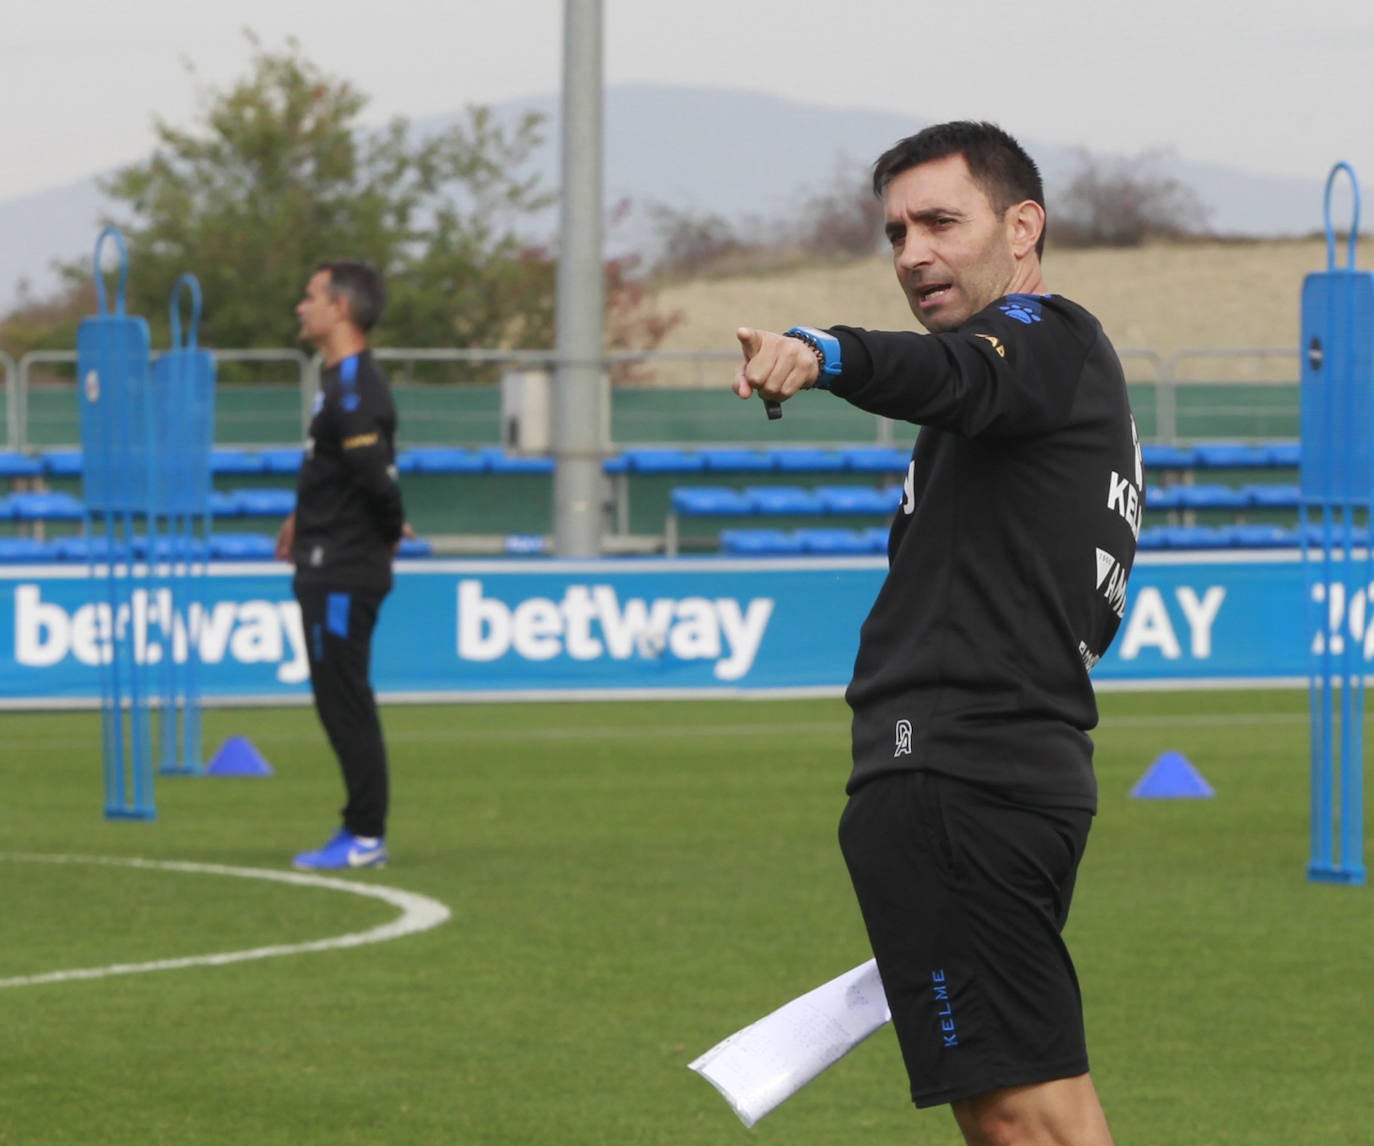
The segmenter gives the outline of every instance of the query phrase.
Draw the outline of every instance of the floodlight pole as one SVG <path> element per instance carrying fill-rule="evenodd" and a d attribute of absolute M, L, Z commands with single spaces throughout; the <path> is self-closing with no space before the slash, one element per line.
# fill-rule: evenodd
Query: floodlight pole
<path fill-rule="evenodd" d="M 564 0 L 564 70 L 562 90 L 562 166 L 561 215 L 557 273 L 554 455 L 556 463 L 554 490 L 555 550 L 559 557 L 594 557 L 600 555 L 603 375 L 602 188 L 602 0 Z"/>

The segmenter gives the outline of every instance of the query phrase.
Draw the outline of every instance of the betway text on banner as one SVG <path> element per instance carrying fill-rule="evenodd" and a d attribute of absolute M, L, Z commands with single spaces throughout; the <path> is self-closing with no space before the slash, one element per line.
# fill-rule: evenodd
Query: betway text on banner
<path fill-rule="evenodd" d="M 882 580 L 883 562 L 870 559 L 763 561 L 691 559 L 600 562 L 432 561 L 401 564 L 374 652 L 374 682 L 383 700 L 532 698 L 550 695 L 629 696 L 639 695 L 838 694 L 848 681 L 862 621 Z M 1357 601 L 1306 583 L 1298 553 L 1143 555 L 1136 565 L 1117 642 L 1091 675 L 1100 686 L 1181 683 L 1297 683 L 1305 680 L 1311 651 L 1321 642 L 1359 641 L 1374 655 L 1374 626 L 1365 624 L 1374 585 Z M 203 597 L 173 616 L 164 593 L 140 593 L 114 617 L 120 633 L 131 632 L 139 660 L 185 659 L 192 638 L 199 644 L 206 701 L 306 703 L 309 696 L 304 640 L 286 569 L 276 565 L 225 565 L 212 568 Z M 7 707 L 82 706 L 99 701 L 98 663 L 108 653 L 109 607 L 94 599 L 86 570 L 21 565 L 0 571 L 0 705 Z M 1329 621 L 1321 633 L 1308 631 L 1312 601 Z"/>

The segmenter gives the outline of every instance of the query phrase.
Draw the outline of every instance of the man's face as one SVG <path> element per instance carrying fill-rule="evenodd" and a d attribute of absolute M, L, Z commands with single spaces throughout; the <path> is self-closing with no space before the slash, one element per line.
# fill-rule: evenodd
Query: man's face
<path fill-rule="evenodd" d="M 334 298 L 330 291 L 331 278 L 328 271 L 322 270 L 314 273 L 309 280 L 302 297 L 295 309 L 300 324 L 298 333 L 301 340 L 318 347 L 324 343 L 338 326 L 347 320 L 347 310 L 342 300 Z"/>
<path fill-rule="evenodd" d="M 984 192 L 974 183 L 962 154 L 917 165 L 896 175 L 885 189 L 885 231 L 892 247 L 895 271 L 913 313 L 922 327 L 933 333 L 955 330 L 974 314 L 1007 292 L 1016 268 L 1012 245 L 1015 231 L 1010 212 L 998 213 Z"/>

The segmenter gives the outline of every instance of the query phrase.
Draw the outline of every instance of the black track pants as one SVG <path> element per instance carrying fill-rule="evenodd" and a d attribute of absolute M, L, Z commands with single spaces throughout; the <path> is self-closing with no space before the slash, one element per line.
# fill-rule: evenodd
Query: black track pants
<path fill-rule="evenodd" d="M 301 610 L 316 710 L 342 770 L 348 800 L 342 810 L 343 827 L 357 836 L 384 837 L 389 797 L 387 756 L 375 700 L 369 677 L 371 639 L 386 592 L 377 590 L 342 589 L 297 580 L 293 586 Z"/>

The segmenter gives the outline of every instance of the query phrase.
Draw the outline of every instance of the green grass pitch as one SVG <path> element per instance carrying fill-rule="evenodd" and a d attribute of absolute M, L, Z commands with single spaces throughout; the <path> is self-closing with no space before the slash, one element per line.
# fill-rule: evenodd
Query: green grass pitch
<path fill-rule="evenodd" d="M 395 774 L 391 868 L 346 878 L 425 893 L 453 909 L 450 923 L 395 942 L 234 964 L 0 989 L 0 1146 L 360 1146 L 725 1144 L 957 1143 L 948 1112 L 912 1110 L 894 1040 L 886 1028 L 749 1132 L 686 1063 L 721 1037 L 869 955 L 834 837 L 847 767 L 847 712 L 840 700 L 391 707 L 384 713 Z M 1374 1142 L 1373 890 L 1307 883 L 1307 697 L 1296 692 L 1105 693 L 1096 750 L 1102 801 L 1067 932 L 1084 989 L 1094 1074 L 1119 1143 L 1263 1146 Z M 279 869 L 332 831 L 340 781 L 309 709 L 207 712 L 206 747 L 246 734 L 277 769 L 273 779 L 159 778 L 156 823 L 107 823 L 102 819 L 97 715 L 3 715 L 1 850 L 6 856 L 75 853 Z M 154 870 L 50 865 L 0 859 L 0 979 L 320 939 L 380 925 L 396 912 L 378 901 L 278 884 Z M 1136 801 L 1127 793 L 1157 755 L 1182 751 L 1217 789 L 1214 800 Z"/>

